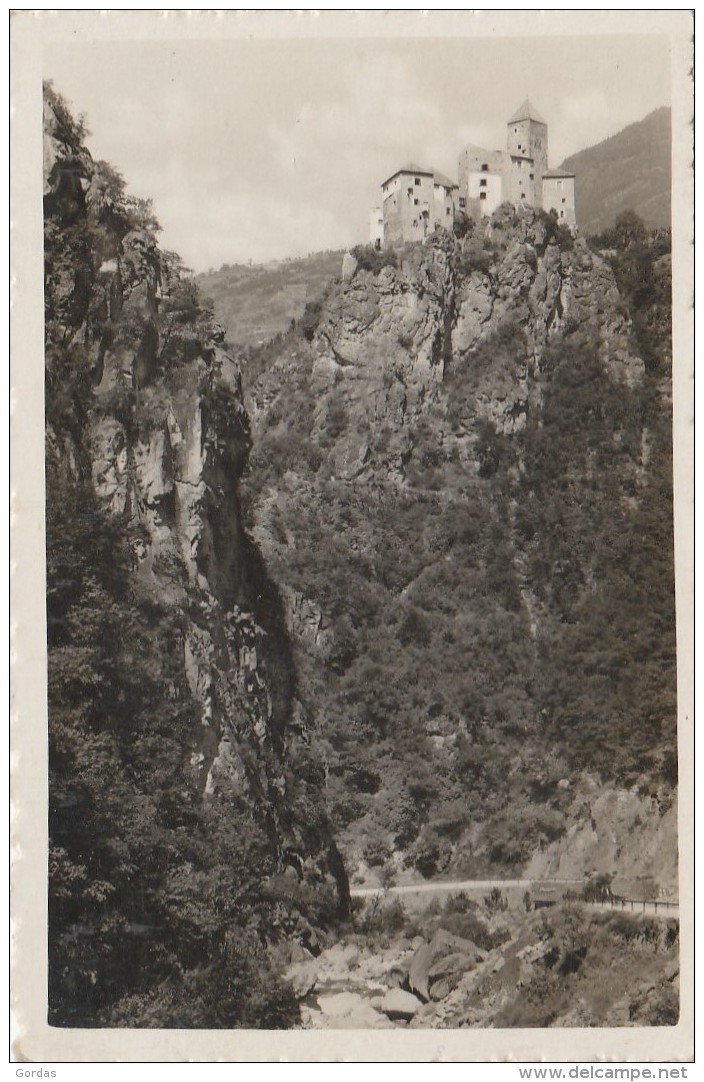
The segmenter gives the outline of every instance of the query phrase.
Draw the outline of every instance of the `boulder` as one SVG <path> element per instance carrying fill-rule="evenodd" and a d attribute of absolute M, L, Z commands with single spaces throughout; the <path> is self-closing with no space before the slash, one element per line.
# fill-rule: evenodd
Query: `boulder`
<path fill-rule="evenodd" d="M 424 943 L 416 951 L 411 961 L 408 978 L 410 990 L 426 1002 L 430 999 L 428 980 L 429 971 L 433 963 L 434 951 L 430 943 Z"/>
<path fill-rule="evenodd" d="M 431 1000 L 438 1001 L 444 999 L 457 985 L 465 973 L 474 968 L 475 960 L 467 954 L 455 952 L 440 958 L 430 969 L 428 977 L 429 993 Z"/>
<path fill-rule="evenodd" d="M 410 993 L 396 988 L 389 991 L 384 997 L 381 1004 L 381 1008 L 386 1015 L 393 1020 L 411 1020 L 421 1007 L 420 1000 Z"/>
<path fill-rule="evenodd" d="M 429 1028 L 438 1026 L 441 1021 L 443 1016 L 439 1005 L 435 1003 L 421 1004 L 416 1014 L 409 1024 L 412 1028 Z"/>
<path fill-rule="evenodd" d="M 316 985 L 317 977 L 315 967 L 304 961 L 292 963 L 287 970 L 285 976 L 288 981 L 291 985 L 297 998 L 303 998 L 311 992 Z"/>
<path fill-rule="evenodd" d="M 350 992 L 341 992 L 330 995 L 322 995 L 318 997 L 318 1006 L 321 1012 L 327 1016 L 340 1016 L 351 1013 L 363 1005 L 367 1006 L 368 1002 L 358 995 Z"/>
<path fill-rule="evenodd" d="M 392 988 L 401 987 L 406 979 L 406 968 L 400 965 L 395 965 L 388 971 L 386 979 L 388 985 Z"/>
<path fill-rule="evenodd" d="M 476 964 L 487 956 L 487 952 L 477 947 L 472 941 L 452 934 L 442 929 L 438 929 L 430 943 L 425 944 L 414 954 L 409 968 L 408 983 L 411 990 L 425 1002 L 438 997 L 431 992 L 432 983 L 443 978 L 443 984 L 438 993 L 446 994 L 457 982 L 462 974 L 473 968 Z M 457 975 L 457 980 L 452 982 L 449 975 Z"/>
<path fill-rule="evenodd" d="M 354 278 L 358 265 L 357 259 L 351 251 L 347 251 L 343 257 L 342 268 L 342 280 L 348 282 Z"/>
<path fill-rule="evenodd" d="M 313 1028 L 358 1029 L 389 1028 L 391 1024 L 388 1018 L 373 1007 L 369 999 L 359 994 L 350 992 L 342 992 L 334 994 L 318 996 L 319 1012 L 308 1011 L 305 1024 Z"/>

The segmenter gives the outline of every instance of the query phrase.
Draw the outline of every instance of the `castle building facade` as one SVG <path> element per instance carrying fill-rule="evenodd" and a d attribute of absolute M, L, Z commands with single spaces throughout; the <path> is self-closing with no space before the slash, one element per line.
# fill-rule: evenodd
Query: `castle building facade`
<path fill-rule="evenodd" d="M 426 169 L 412 163 L 398 170 L 382 183 L 382 205 L 371 212 L 370 240 L 375 247 L 421 240 L 439 226 L 451 230 L 454 223 L 457 204 L 457 184 L 437 171 Z"/>
<path fill-rule="evenodd" d="M 574 174 L 548 168 L 548 125 L 527 98 L 507 123 L 507 150 L 490 150 L 471 144 L 461 152 L 458 164 L 458 185 L 440 173 L 411 164 L 399 170 L 382 183 L 382 204 L 372 212 L 371 242 L 377 247 L 421 240 L 439 226 L 451 230 L 458 214 L 463 213 L 476 220 L 492 214 L 504 201 L 519 206 L 539 207 L 549 212 L 554 211 L 561 223 L 571 226 L 575 225 Z"/>
<path fill-rule="evenodd" d="M 507 149 L 491 151 L 475 145 L 468 145 L 460 155 L 458 164 L 459 186 L 459 208 L 475 219 L 491 214 L 503 202 L 527 206 L 539 207 L 549 212 L 554 210 L 561 222 L 571 226 L 575 224 L 574 174 L 548 168 L 548 125 L 527 98 L 507 123 Z"/>

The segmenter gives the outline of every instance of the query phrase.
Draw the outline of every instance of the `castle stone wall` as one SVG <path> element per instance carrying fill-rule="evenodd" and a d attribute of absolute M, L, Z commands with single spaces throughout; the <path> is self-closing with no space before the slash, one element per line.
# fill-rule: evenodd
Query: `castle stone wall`
<path fill-rule="evenodd" d="M 572 226 L 576 224 L 575 203 L 575 178 L 568 176 L 553 176 L 549 174 L 543 178 L 542 185 L 543 192 L 542 207 L 547 211 L 555 210 L 561 223 Z"/>
<path fill-rule="evenodd" d="M 383 201 L 384 245 L 421 240 L 434 229 L 434 191 L 433 176 L 420 173 L 404 173 L 399 174 L 389 185 Z"/>

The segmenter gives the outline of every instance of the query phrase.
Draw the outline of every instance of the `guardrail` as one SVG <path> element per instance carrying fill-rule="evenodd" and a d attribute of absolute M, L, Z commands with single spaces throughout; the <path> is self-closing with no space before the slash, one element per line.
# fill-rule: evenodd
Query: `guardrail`
<path fill-rule="evenodd" d="M 651 912 L 657 914 L 679 909 L 679 901 L 632 899 L 614 897 L 600 900 L 592 900 L 589 904 L 603 908 L 631 912 L 640 912 L 644 913 Z"/>

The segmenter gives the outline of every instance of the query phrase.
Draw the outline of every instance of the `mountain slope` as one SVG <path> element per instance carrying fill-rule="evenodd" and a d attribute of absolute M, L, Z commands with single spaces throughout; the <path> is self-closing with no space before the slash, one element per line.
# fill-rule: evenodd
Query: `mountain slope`
<path fill-rule="evenodd" d="M 610 264 L 544 214 L 505 207 L 461 243 L 446 235 L 370 259 L 329 291 L 315 327 L 284 337 L 247 393 L 255 442 L 245 482 L 252 529 L 285 593 L 302 692 L 317 721 L 315 730 L 326 769 L 331 810 L 346 857 L 364 879 L 373 867 L 394 874 L 518 874 L 541 849 L 558 844 L 577 821 L 590 830 L 590 803 L 574 796 L 599 786 L 640 791 L 644 802 L 632 824 L 657 867 L 661 821 L 672 801 L 676 770 L 670 421 L 666 362 L 644 364 Z M 624 834 L 600 857 L 608 866 L 629 843 Z M 653 259 L 641 249 L 632 256 L 647 268 Z"/>
<path fill-rule="evenodd" d="M 228 342 L 238 347 L 255 346 L 287 330 L 292 320 L 300 320 L 307 303 L 316 301 L 323 293 L 328 284 L 340 273 L 343 251 L 316 253 L 304 258 L 253 266 L 227 265 L 218 270 L 199 275 L 197 281 L 205 297 L 213 302 L 217 319 L 225 329 Z"/>
<path fill-rule="evenodd" d="M 669 228 L 671 219 L 671 110 L 663 106 L 643 119 L 600 143 L 571 156 L 560 167 L 575 174 L 577 223 L 584 234 L 597 233 L 613 225 L 620 213 L 631 209 L 650 227 Z"/>

